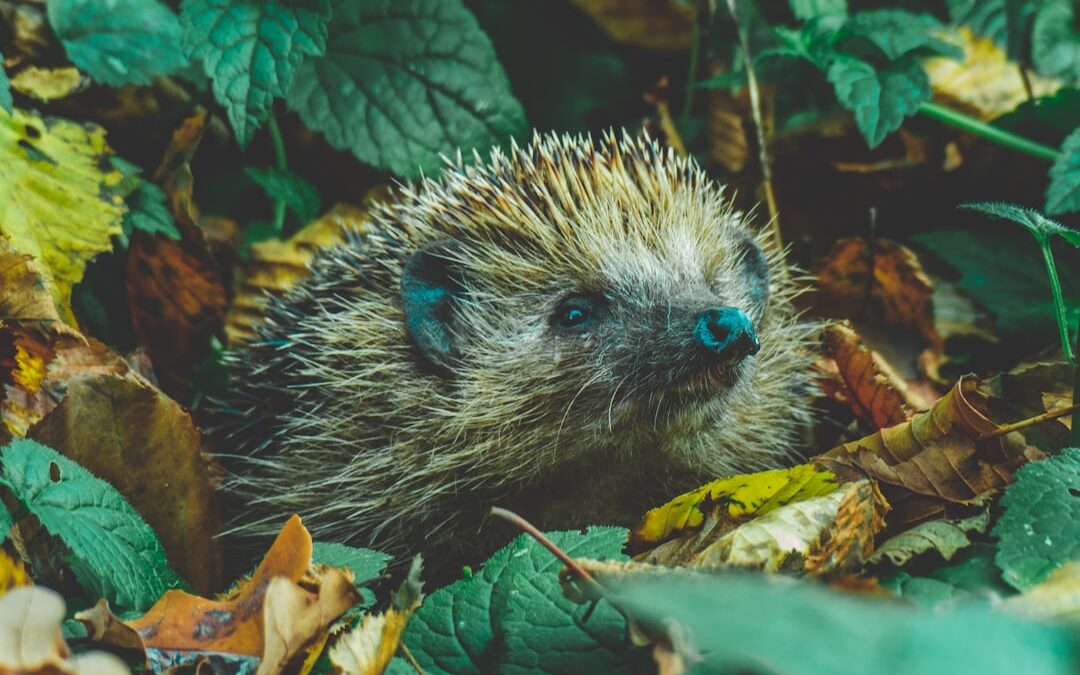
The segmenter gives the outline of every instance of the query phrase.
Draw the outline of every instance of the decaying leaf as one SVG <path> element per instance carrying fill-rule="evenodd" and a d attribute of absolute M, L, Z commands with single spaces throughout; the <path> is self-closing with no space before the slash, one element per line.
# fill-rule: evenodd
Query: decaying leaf
<path fill-rule="evenodd" d="M 219 586 L 223 563 L 221 542 L 216 537 L 221 524 L 213 486 L 211 461 L 201 453 L 201 436 L 188 412 L 138 375 L 130 372 L 125 374 L 105 373 L 71 379 L 62 402 L 29 430 L 28 436 L 64 454 L 116 487 L 155 530 L 173 566 L 197 590 L 205 593 Z"/>
<path fill-rule="evenodd" d="M 110 189 L 123 178 L 104 161 L 111 153 L 101 128 L 55 119 L 45 119 L 34 113 L 15 109 L 13 116 L 0 111 L 0 164 L 5 168 L 0 174 L 0 204 L 5 205 L 0 217 L 0 236 L 5 236 L 12 251 L 33 257 L 50 291 L 58 314 L 65 321 L 74 325 L 70 304 L 71 287 L 82 279 L 86 263 L 95 256 L 112 248 L 111 237 L 120 233 L 124 207 L 119 195 L 110 195 Z"/>
<path fill-rule="evenodd" d="M 49 283 L 37 260 L 31 255 L 14 251 L 8 238 L 0 236 L 0 316 L 9 321 L 36 322 L 51 326 L 61 323 L 62 319 L 53 297 Z"/>
<path fill-rule="evenodd" d="M 10 83 L 13 89 L 27 96 L 46 102 L 66 97 L 86 87 L 90 82 L 75 67 L 41 68 L 34 66 L 27 66 L 11 78 Z"/>
<path fill-rule="evenodd" d="M 105 652 L 93 652 L 73 656 L 61 635 L 61 624 L 65 615 L 65 604 L 60 595 L 49 589 L 36 586 L 22 586 L 0 596 L 0 673 L 25 674 L 37 673 L 53 675 L 127 675 L 130 671 L 119 657 Z"/>
<path fill-rule="evenodd" d="M 28 586 L 31 582 L 21 559 L 14 557 L 4 548 L 0 547 L 0 596 L 17 587 Z M 0 533 L 0 542 L 7 538 L 8 532 L 4 531 Z"/>
<path fill-rule="evenodd" d="M 909 530 L 902 532 L 880 544 L 868 562 L 875 563 L 887 560 L 895 566 L 903 566 L 914 557 L 930 551 L 936 551 L 944 561 L 951 560 L 956 553 L 970 545 L 969 533 L 985 533 L 990 523 L 989 509 L 982 509 L 975 514 L 965 518 L 952 519 L 948 518 L 921 523 Z"/>
<path fill-rule="evenodd" d="M 234 295 L 225 319 L 226 331 L 230 346 L 242 344 L 254 337 L 253 324 L 260 319 L 269 295 L 281 295 L 294 284 L 309 274 L 309 265 L 316 251 L 342 241 L 347 231 L 364 232 L 367 218 L 366 209 L 340 203 L 323 216 L 305 227 L 286 241 L 269 240 L 251 246 L 249 258 L 238 272 L 234 288 Z"/>
<path fill-rule="evenodd" d="M 693 10 L 690 4 L 669 0 L 573 0 L 573 4 L 584 11 L 614 40 L 636 46 L 660 50 L 679 50 L 689 47 L 693 17 Z"/>
<path fill-rule="evenodd" d="M 867 475 L 879 481 L 886 496 L 894 508 L 894 515 L 890 517 L 890 528 L 926 519 L 941 511 L 944 502 L 971 504 L 1000 490 L 1012 482 L 1012 472 L 1030 460 L 1044 458 L 1043 453 L 1025 443 L 1019 434 L 994 435 L 1001 427 L 987 416 L 986 395 L 978 390 L 978 379 L 965 376 L 929 410 L 915 415 L 910 421 L 883 429 L 872 435 L 842 445 L 816 458 L 815 465 L 832 471 L 841 477 Z"/>

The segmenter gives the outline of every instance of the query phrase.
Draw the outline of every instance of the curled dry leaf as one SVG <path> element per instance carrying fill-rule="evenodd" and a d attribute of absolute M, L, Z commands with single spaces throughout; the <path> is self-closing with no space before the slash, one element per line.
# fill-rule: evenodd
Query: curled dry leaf
<path fill-rule="evenodd" d="M 880 482 L 885 495 L 894 507 L 894 515 L 890 517 L 890 527 L 894 529 L 940 514 L 946 502 L 971 504 L 1000 490 L 1012 482 L 1012 473 L 1028 461 L 1044 457 L 1043 453 L 1025 443 L 1018 433 L 994 435 L 1002 427 L 987 416 L 987 396 L 979 391 L 977 378 L 969 376 L 963 378 L 929 410 L 915 415 L 910 421 L 886 428 L 864 438 L 841 445 L 816 458 L 813 463 L 842 477 L 870 476 Z"/>
<path fill-rule="evenodd" d="M 65 604 L 62 598 L 52 590 L 36 586 L 24 586 L 10 591 L 0 597 L 0 673 L 39 673 L 53 675 L 127 675 L 130 671 L 121 659 L 112 654 L 95 652 L 73 656 L 61 635 L 61 624 L 65 615 Z"/>
<path fill-rule="evenodd" d="M 269 295 L 280 295 L 310 273 L 309 264 L 318 250 L 342 241 L 347 231 L 364 232 L 367 219 L 367 209 L 340 203 L 326 214 L 308 225 L 286 241 L 270 240 L 253 245 L 248 259 L 237 274 L 232 301 L 225 319 L 225 328 L 230 346 L 242 344 L 255 336 L 253 326 L 261 317 Z"/>
<path fill-rule="evenodd" d="M 636 46 L 659 50 L 679 50 L 687 48 L 690 44 L 693 9 L 690 3 L 682 3 L 675 0 L 573 0 L 573 4 L 584 11 L 614 40 Z"/>

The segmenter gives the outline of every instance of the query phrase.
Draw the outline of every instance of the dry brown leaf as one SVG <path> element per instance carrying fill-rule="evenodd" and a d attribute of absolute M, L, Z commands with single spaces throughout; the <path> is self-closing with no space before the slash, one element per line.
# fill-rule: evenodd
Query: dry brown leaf
<path fill-rule="evenodd" d="M 5 321 L 40 322 L 49 326 L 60 326 L 64 324 L 54 301 L 49 285 L 33 257 L 14 250 L 7 238 L 0 236 L 0 316 Z"/>
<path fill-rule="evenodd" d="M 242 344 L 255 336 L 253 326 L 261 317 L 268 299 L 267 294 L 278 296 L 310 273 L 309 264 L 318 250 L 343 241 L 346 231 L 366 232 L 367 209 L 340 203 L 323 216 L 305 227 L 286 241 L 270 240 L 253 245 L 248 259 L 238 271 L 232 300 L 225 319 L 225 329 L 230 347 Z"/>
<path fill-rule="evenodd" d="M 201 436 L 189 413 L 137 374 L 108 373 L 72 379 L 60 404 L 29 430 L 28 436 L 67 456 L 117 488 L 152 527 L 162 542 L 171 565 L 199 592 L 208 592 L 220 585 L 223 562 L 222 548 L 216 535 L 220 530 L 220 517 L 212 480 L 212 464 L 201 452 Z"/>
<path fill-rule="evenodd" d="M 823 330 L 823 344 L 826 355 L 830 357 L 835 368 L 834 377 L 821 378 L 820 383 L 825 394 L 851 408 L 855 415 L 876 430 L 909 420 L 915 410 L 929 408 L 929 403 L 912 394 L 905 382 L 880 355 L 867 347 L 849 324 L 831 324 Z"/>
<path fill-rule="evenodd" d="M 693 17 L 693 7 L 688 3 L 680 3 L 673 0 L 572 0 L 573 4 L 584 11 L 614 40 L 640 47 L 659 50 L 681 50 L 689 47 Z"/>
<path fill-rule="evenodd" d="M 120 657 L 98 651 L 73 657 L 61 634 L 61 624 L 65 615 L 65 603 L 58 593 L 45 588 L 36 586 L 22 586 L 0 596 L 0 675 L 29 675 L 33 673 L 44 675 L 125 675 L 130 672 Z"/>
<path fill-rule="evenodd" d="M 750 142 L 744 116 L 747 111 L 746 103 L 730 91 L 720 88 L 706 90 L 709 160 L 729 172 L 737 173 L 743 170 L 750 160 Z"/>
<path fill-rule="evenodd" d="M 910 421 L 883 429 L 863 438 L 837 447 L 813 460 L 816 465 L 844 477 L 870 476 L 880 482 L 885 495 L 894 508 L 894 515 L 890 517 L 890 529 L 895 529 L 940 513 L 945 502 L 971 504 L 1011 484 L 1013 472 L 1028 461 L 1043 458 L 1043 453 L 1025 443 L 1019 433 L 991 436 L 1001 427 L 986 415 L 987 396 L 978 390 L 978 380 L 971 376 L 963 378 L 928 411 L 914 415 Z"/>

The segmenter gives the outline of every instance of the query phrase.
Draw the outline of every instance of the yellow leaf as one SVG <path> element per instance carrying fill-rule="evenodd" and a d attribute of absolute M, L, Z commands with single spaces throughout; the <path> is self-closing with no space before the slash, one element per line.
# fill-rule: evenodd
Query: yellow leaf
<path fill-rule="evenodd" d="M 46 102 L 63 98 L 83 88 L 88 82 L 76 68 L 72 67 L 50 68 L 41 68 L 34 66 L 29 66 L 18 72 L 10 81 L 11 88 L 27 96 Z"/>
<path fill-rule="evenodd" d="M 706 508 L 718 503 L 726 505 L 730 521 L 744 520 L 756 515 L 763 515 L 783 505 L 831 493 L 838 487 L 834 475 L 805 463 L 788 469 L 779 469 L 720 479 L 677 497 L 666 504 L 648 512 L 640 524 L 631 531 L 629 541 L 630 551 L 639 551 L 669 540 L 704 524 Z"/>
<path fill-rule="evenodd" d="M 111 237 L 120 233 L 124 207 L 120 197 L 108 193 L 123 177 L 104 161 L 112 151 L 106 146 L 103 129 L 56 119 L 44 119 L 35 113 L 16 109 L 12 116 L 0 111 L 0 200 L 4 207 L 0 215 L 0 235 L 8 237 L 10 247 L 16 252 L 29 255 L 41 263 L 40 269 L 61 318 L 74 325 L 70 304 L 71 287 L 82 279 L 86 263 L 98 254 L 112 249 Z"/>
<path fill-rule="evenodd" d="M 4 548 L 0 548 L 0 596 L 12 589 L 18 587 L 30 585 L 30 579 L 21 560 L 11 556 Z M 4 538 L 9 534 L 6 532 L 0 532 L 0 539 Z"/>

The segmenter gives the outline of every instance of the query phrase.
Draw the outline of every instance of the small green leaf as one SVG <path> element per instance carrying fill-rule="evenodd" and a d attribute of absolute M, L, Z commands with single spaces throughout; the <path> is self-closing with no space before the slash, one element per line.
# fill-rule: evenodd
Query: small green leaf
<path fill-rule="evenodd" d="M 880 144 L 888 134 L 899 128 L 906 117 L 916 113 L 921 103 L 929 98 L 931 94 L 929 81 L 920 63 L 915 58 L 906 58 L 878 70 L 868 63 L 851 56 L 838 53 L 827 71 L 827 77 L 833 85 L 839 101 L 843 106 L 853 112 L 857 125 L 871 149 Z"/>
<path fill-rule="evenodd" d="M 844 33 L 864 38 L 876 46 L 887 60 L 896 61 L 914 52 L 928 53 L 957 58 L 963 58 L 963 49 L 937 36 L 944 30 L 937 20 L 926 14 L 915 14 L 901 10 L 875 10 L 860 12 L 852 16 L 844 26 Z"/>
<path fill-rule="evenodd" d="M 129 236 L 133 231 L 137 230 L 153 234 L 160 234 L 178 241 L 181 237 L 172 214 L 165 205 L 166 195 L 157 185 L 147 181 L 141 181 L 139 185 L 127 199 L 128 212 L 124 216 L 123 224 L 125 235 Z"/>
<path fill-rule="evenodd" d="M 1025 590 L 1037 584 L 1063 563 L 1080 559 L 1080 448 L 1067 448 L 1058 456 L 1026 465 L 1017 471 L 1015 483 L 1007 489 L 1001 501 L 1005 511 L 992 532 L 1001 539 L 996 561 L 1002 571 L 1004 580 L 1019 590 Z"/>
<path fill-rule="evenodd" d="M 184 0 L 181 6 L 184 48 L 192 59 L 202 61 L 206 74 L 211 78 L 215 97 L 226 110 L 240 146 L 245 147 L 268 117 L 273 100 L 287 93 L 304 57 L 321 55 L 326 48 L 327 26 L 332 11 L 330 0 Z"/>
<path fill-rule="evenodd" d="M 381 575 L 392 556 L 380 552 L 362 548 L 358 548 L 331 542 L 314 542 L 313 547 L 312 562 L 338 567 L 347 568 L 352 572 L 357 584 L 361 584 L 376 579 Z M 360 587 L 364 598 L 362 606 L 367 607 L 374 603 L 375 597 L 367 587 Z"/>
<path fill-rule="evenodd" d="M 1071 229 L 1056 221 L 1046 217 L 1035 209 L 1003 202 L 972 202 L 960 204 L 959 208 L 979 211 L 995 217 L 1003 218 L 1022 225 L 1039 241 L 1056 235 L 1075 245 L 1080 247 L 1080 231 Z"/>
<path fill-rule="evenodd" d="M 291 171 L 271 168 L 246 168 L 245 173 L 254 182 L 261 187 L 271 200 L 282 200 L 303 224 L 307 224 L 318 216 L 320 208 L 320 201 L 318 192 L 314 185 Z"/>
<path fill-rule="evenodd" d="M 797 19 L 803 21 L 826 15 L 846 15 L 848 10 L 847 0 L 788 0 L 790 8 Z"/>
<path fill-rule="evenodd" d="M 188 65 L 180 46 L 180 26 L 176 16 L 166 5 L 158 0 L 47 0 L 49 22 L 73 63 L 96 81 L 107 85 L 148 84 L 154 77 L 173 73 Z"/>
<path fill-rule="evenodd" d="M 1080 210 L 1080 128 L 1076 128 L 1064 141 L 1060 149 L 1060 155 L 1050 171 L 1050 182 L 1046 194 L 1045 211 L 1052 216 Z M 1077 239 L 1068 239 L 1075 245 L 1080 246 L 1080 232 L 1073 231 Z"/>
<path fill-rule="evenodd" d="M 1073 0 L 1043 0 L 1035 15 L 1031 41 L 1032 61 L 1040 74 L 1061 79 L 1072 84 L 1080 83 L 1080 29 L 1077 24 L 1077 9 Z"/>
<path fill-rule="evenodd" d="M 306 60 L 286 100 L 310 128 L 322 132 L 333 146 L 349 150 L 361 160 L 408 178 L 439 173 L 442 167 L 441 156 L 489 148 L 525 132 L 524 115 L 487 37 L 460 0 L 343 0 L 336 5 L 325 56 Z"/>
<path fill-rule="evenodd" d="M 1003 46 L 1006 44 L 1007 21 L 1005 4 L 1005 0 L 946 0 L 950 22 L 955 25 L 960 25 L 968 27 L 977 35 L 990 39 Z"/>
<path fill-rule="evenodd" d="M 10 115 L 13 111 L 13 100 L 10 88 L 10 84 L 6 72 L 3 67 L 3 55 L 0 53 L 0 109 L 6 112 Z"/>
<path fill-rule="evenodd" d="M 1 499 L 0 501 L 0 543 L 2 543 L 9 537 L 11 529 L 15 523 L 12 515 Z M 0 478 L 0 485 L 2 485 L 2 478 Z"/>
<path fill-rule="evenodd" d="M 0 450 L 0 483 L 7 486 L 28 511 L 38 519 L 48 532 L 62 541 L 70 551 L 68 563 L 85 589 L 118 605 L 140 611 L 145 610 L 167 590 L 180 585 L 180 580 L 168 566 L 164 551 L 153 530 L 112 486 L 52 449 L 30 440 L 18 439 Z"/>
<path fill-rule="evenodd" d="M 403 639 L 426 672 L 478 673 L 483 672 L 521 673 L 536 672 L 627 672 L 643 655 L 625 640 L 626 623 L 610 606 L 598 606 L 586 622 L 586 609 L 563 598 L 557 576 L 562 563 L 533 540 L 523 534 L 490 558 L 479 573 L 432 593 L 411 620 Z M 627 532 L 620 528 L 594 527 L 585 532 L 550 532 L 549 537 L 572 557 L 626 559 L 620 552 Z"/>

